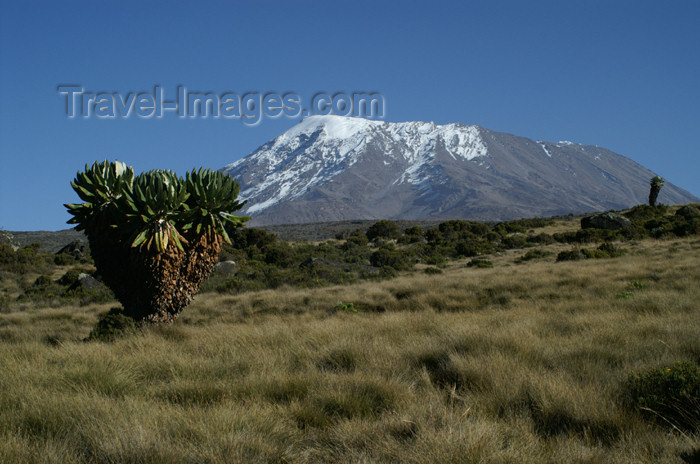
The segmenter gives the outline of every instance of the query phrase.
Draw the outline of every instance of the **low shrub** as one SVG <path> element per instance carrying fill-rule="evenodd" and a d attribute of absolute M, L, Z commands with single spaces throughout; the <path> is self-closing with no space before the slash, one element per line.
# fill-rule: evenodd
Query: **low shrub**
<path fill-rule="evenodd" d="M 55 254 L 53 261 L 58 266 L 62 266 L 74 264 L 76 261 L 75 257 L 73 255 L 66 253 Z"/>
<path fill-rule="evenodd" d="M 411 269 L 412 265 L 407 258 L 405 253 L 399 250 L 393 249 L 389 247 L 383 247 L 370 255 L 370 262 L 372 266 L 383 268 L 388 267 L 398 271 Z"/>
<path fill-rule="evenodd" d="M 334 312 L 336 311 L 349 312 L 355 312 L 357 313 L 361 311 L 351 302 L 341 302 L 333 308 Z"/>
<path fill-rule="evenodd" d="M 396 239 L 401 235 L 399 227 L 395 222 L 388 220 L 381 220 L 370 226 L 367 231 L 366 236 L 369 240 L 373 240 L 377 238 L 392 239 Z"/>
<path fill-rule="evenodd" d="M 54 281 L 47 275 L 41 275 L 35 279 L 34 282 L 28 285 L 24 284 L 23 287 L 24 293 L 18 297 L 18 301 L 34 301 L 51 302 L 61 297 L 64 290 L 64 288 Z"/>
<path fill-rule="evenodd" d="M 648 419 L 662 426 L 669 426 L 694 433 L 700 429 L 700 369 L 694 362 L 676 362 L 674 365 L 648 369 L 641 372 L 632 372 L 628 378 L 626 388 L 628 405 Z"/>
<path fill-rule="evenodd" d="M 0 270 L 11 272 L 17 274 L 24 274 L 30 272 L 45 272 L 49 271 L 49 267 L 53 265 L 53 254 L 39 252 L 41 245 L 37 243 L 24 246 L 15 250 L 12 245 L 6 244 L 0 245 Z"/>
<path fill-rule="evenodd" d="M 369 241 L 368 237 L 362 229 L 358 228 L 349 234 L 346 240 L 347 243 L 356 245 L 361 246 L 367 245 Z"/>
<path fill-rule="evenodd" d="M 638 220 L 644 220 L 658 217 L 663 216 L 668 212 L 668 208 L 664 205 L 657 205 L 656 207 L 652 207 L 647 204 L 642 204 L 633 207 L 622 215 L 633 221 Z"/>
<path fill-rule="evenodd" d="M 624 251 L 618 247 L 617 247 L 612 243 L 606 242 L 602 244 L 596 249 L 604 256 L 600 256 L 607 258 L 619 257 L 624 255 Z"/>
<path fill-rule="evenodd" d="M 586 257 L 581 250 L 575 249 L 576 250 L 563 251 L 558 254 L 556 260 L 557 262 L 566 261 L 576 261 L 587 258 Z"/>
<path fill-rule="evenodd" d="M 546 250 L 536 249 L 532 249 L 534 250 L 529 250 L 526 254 L 516 260 L 516 262 L 523 262 L 535 259 L 539 259 L 548 257 L 554 254 L 553 252 Z"/>
<path fill-rule="evenodd" d="M 115 296 L 111 289 L 101 282 L 95 288 L 88 288 L 81 285 L 73 285 L 63 292 L 64 299 L 73 300 L 77 300 L 80 306 L 104 303 L 116 300 Z"/>
<path fill-rule="evenodd" d="M 413 226 L 405 229 L 404 234 L 408 236 L 423 237 L 424 233 L 422 228 L 419 226 Z"/>
<path fill-rule="evenodd" d="M 552 244 L 557 242 L 552 235 L 545 233 L 541 233 L 537 235 L 532 235 L 528 236 L 527 241 L 531 243 L 538 244 L 547 245 Z"/>
<path fill-rule="evenodd" d="M 556 260 L 557 262 L 564 261 L 575 261 L 583 259 L 597 259 L 618 257 L 624 255 L 624 251 L 610 242 L 605 242 L 596 249 L 592 250 L 583 248 L 579 250 L 577 249 L 567 251 L 563 251 L 558 254 Z"/>
<path fill-rule="evenodd" d="M 58 279 L 57 283 L 66 286 L 70 286 L 78 282 L 80 274 L 89 274 L 91 273 L 89 269 L 79 268 L 71 268 L 62 276 Z"/>
<path fill-rule="evenodd" d="M 136 327 L 136 320 L 122 313 L 122 308 L 115 307 L 100 319 L 87 337 L 86 341 L 112 341 L 117 338 L 133 332 Z"/>
<path fill-rule="evenodd" d="M 468 267 L 487 268 L 492 268 L 494 264 L 490 261 L 485 259 L 478 258 L 474 258 L 468 263 L 467 264 Z"/>

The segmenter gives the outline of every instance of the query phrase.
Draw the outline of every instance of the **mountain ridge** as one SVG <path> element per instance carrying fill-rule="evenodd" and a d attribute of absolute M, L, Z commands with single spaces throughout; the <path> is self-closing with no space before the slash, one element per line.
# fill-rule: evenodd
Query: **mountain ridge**
<path fill-rule="evenodd" d="M 504 220 L 532 216 L 544 216 L 626 208 L 646 201 L 649 179 L 656 174 L 632 160 L 604 148 L 565 141 L 555 142 L 536 141 L 523 137 L 490 130 L 481 126 L 458 123 L 439 125 L 432 122 L 412 121 L 398 123 L 337 116 L 312 116 L 264 144 L 252 153 L 220 169 L 238 179 L 241 186 L 241 198 L 249 201 L 241 213 L 253 216 L 252 225 L 371 219 L 441 220 L 446 219 Z M 693 195 L 667 182 L 658 201 L 677 204 L 698 201 Z"/>

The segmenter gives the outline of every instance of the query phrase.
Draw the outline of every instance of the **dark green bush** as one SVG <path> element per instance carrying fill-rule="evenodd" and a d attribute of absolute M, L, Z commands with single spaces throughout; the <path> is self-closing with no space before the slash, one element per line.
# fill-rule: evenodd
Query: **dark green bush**
<path fill-rule="evenodd" d="M 227 230 L 232 242 L 232 245 L 228 245 L 223 248 L 231 247 L 240 250 L 247 250 L 253 248 L 260 250 L 265 246 L 274 243 L 277 239 L 276 235 L 268 233 L 265 230 L 245 227 L 240 227 Z"/>
<path fill-rule="evenodd" d="M 432 244 L 438 244 L 441 238 L 441 234 L 439 228 L 435 227 L 433 227 L 424 232 L 424 236 L 429 243 Z"/>
<path fill-rule="evenodd" d="M 117 338 L 133 332 L 136 328 L 136 321 L 123 313 L 121 308 L 115 307 L 100 319 L 87 337 L 86 341 L 112 341 Z"/>
<path fill-rule="evenodd" d="M 66 253 L 62 253 L 60 254 L 56 254 L 54 257 L 54 264 L 59 265 L 57 266 L 62 266 L 74 264 L 76 261 L 75 257 L 73 255 Z"/>
<path fill-rule="evenodd" d="M 68 271 L 60 278 L 55 282 L 47 275 L 41 275 L 30 285 L 26 284 L 22 285 L 23 293 L 18 297 L 18 301 L 31 301 L 54 305 L 72 303 L 76 302 L 81 305 L 113 301 L 115 298 L 113 293 L 107 286 L 100 282 L 93 287 L 87 288 L 79 283 L 79 278 L 80 274 L 86 273 L 90 274 L 88 270 L 76 268 Z"/>
<path fill-rule="evenodd" d="M 384 267 L 388 267 L 398 271 L 411 269 L 412 263 L 408 261 L 406 254 L 399 250 L 393 249 L 389 247 L 383 247 L 370 255 L 370 262 L 372 266 L 383 268 Z"/>
<path fill-rule="evenodd" d="M 649 369 L 641 372 L 632 372 L 628 379 L 626 387 L 628 404 L 647 418 L 663 426 L 673 426 L 685 431 L 695 432 L 700 430 L 700 370 L 696 364 L 687 362 L 677 362 L 673 365 Z"/>
<path fill-rule="evenodd" d="M 61 285 L 70 286 L 76 283 L 81 273 L 84 273 L 85 271 L 76 268 L 72 268 L 66 272 L 63 276 L 59 278 L 57 282 Z"/>
<path fill-rule="evenodd" d="M 446 221 L 437 226 L 443 240 L 451 241 L 460 240 L 468 240 L 482 237 L 491 232 L 491 230 L 488 225 L 480 222 L 459 220 L 452 220 Z"/>
<path fill-rule="evenodd" d="M 363 230 L 358 228 L 349 234 L 346 240 L 348 243 L 360 246 L 368 245 L 369 240 L 367 236 Z"/>
<path fill-rule="evenodd" d="M 679 219 L 673 222 L 672 229 L 673 234 L 679 237 L 683 237 L 693 235 L 700 235 L 700 218 L 687 218 Z"/>
<path fill-rule="evenodd" d="M 371 226 L 367 231 L 366 235 L 369 240 L 373 240 L 377 238 L 392 239 L 396 239 L 401 235 L 400 230 L 398 226 L 395 222 L 388 220 L 380 220 Z"/>
<path fill-rule="evenodd" d="M 116 299 L 114 294 L 108 286 L 101 282 L 96 288 L 87 288 L 80 285 L 74 285 L 65 290 L 62 295 L 63 299 L 72 300 L 77 300 L 80 305 L 83 306 L 90 304 L 94 304 L 105 303 Z"/>
<path fill-rule="evenodd" d="M 593 250 L 589 249 L 581 249 L 581 251 L 587 260 L 588 259 L 597 259 L 608 258 L 609 256 L 604 252 L 597 249 Z"/>
<path fill-rule="evenodd" d="M 580 250 L 571 250 L 569 251 L 563 251 L 558 254 L 556 260 L 557 262 L 564 261 L 575 261 L 587 258 Z"/>
<path fill-rule="evenodd" d="M 427 264 L 437 266 L 442 265 L 446 263 L 447 259 L 444 255 L 438 252 L 430 255 L 424 260 L 424 263 Z"/>
<path fill-rule="evenodd" d="M 612 243 L 606 242 L 602 244 L 596 249 L 603 255 L 599 257 L 608 258 L 619 257 L 624 255 L 624 251 L 618 247 L 617 247 Z"/>
<path fill-rule="evenodd" d="M 624 251 L 617 247 L 613 243 L 605 242 L 596 249 L 592 250 L 583 248 L 579 250 L 562 251 L 557 256 L 556 262 L 565 261 L 574 261 L 584 259 L 597 259 L 618 257 L 624 255 Z"/>
<path fill-rule="evenodd" d="M 455 247 L 454 257 L 472 257 L 481 254 L 481 249 L 478 243 L 473 242 L 464 240 L 457 243 Z"/>
<path fill-rule="evenodd" d="M 427 241 L 424 236 L 424 230 L 419 226 L 412 226 L 405 229 L 403 235 L 398 239 L 398 243 L 406 244 L 419 243 L 424 243 Z"/>
<path fill-rule="evenodd" d="M 537 235 L 532 235 L 527 237 L 527 241 L 531 243 L 540 244 L 546 245 L 556 243 L 556 241 L 552 235 L 545 233 L 541 233 Z"/>
<path fill-rule="evenodd" d="M 513 235 L 503 238 L 502 243 L 505 248 L 512 249 L 524 248 L 528 242 L 528 237 L 519 233 L 518 235 Z"/>
<path fill-rule="evenodd" d="M 494 264 L 490 261 L 485 259 L 478 258 L 474 258 L 468 263 L 467 264 L 468 267 L 487 268 L 492 268 Z"/>
<path fill-rule="evenodd" d="M 53 302 L 61 297 L 64 290 L 64 288 L 56 283 L 47 275 L 40 275 L 32 284 L 28 285 L 24 284 L 23 287 L 24 293 L 18 297 L 19 302 L 28 300 L 32 301 Z"/>
<path fill-rule="evenodd" d="M 522 262 L 531 260 L 544 258 L 553 255 L 553 252 L 546 250 L 534 249 L 529 251 L 524 255 L 515 261 Z"/>
<path fill-rule="evenodd" d="M 53 255 L 49 253 L 42 253 L 38 251 L 42 245 L 36 243 L 29 244 L 16 250 L 10 245 L 6 244 L 0 245 L 0 270 L 4 270 L 16 274 L 24 274 L 28 272 L 45 272 L 49 270 L 48 268 L 53 265 Z"/>
<path fill-rule="evenodd" d="M 408 236 L 421 237 L 423 237 L 424 233 L 422 228 L 419 226 L 411 226 L 413 227 L 409 227 L 404 230 L 404 234 Z"/>
<path fill-rule="evenodd" d="M 265 245 L 261 251 L 264 253 L 264 261 L 269 264 L 284 268 L 289 267 L 294 262 L 293 251 L 289 245 L 285 242 L 277 242 L 277 243 Z"/>
<path fill-rule="evenodd" d="M 647 204 L 641 204 L 643 205 L 638 205 L 632 208 L 628 211 L 622 215 L 633 221 L 644 220 L 653 218 L 663 216 L 668 213 L 668 208 L 664 205 L 657 205 L 656 207 L 652 207 Z"/>

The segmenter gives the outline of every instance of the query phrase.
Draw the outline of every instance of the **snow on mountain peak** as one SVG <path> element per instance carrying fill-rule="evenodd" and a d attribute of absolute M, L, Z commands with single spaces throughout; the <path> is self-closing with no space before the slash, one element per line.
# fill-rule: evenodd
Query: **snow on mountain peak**
<path fill-rule="evenodd" d="M 415 159 L 417 154 L 428 145 L 433 149 L 435 141 L 438 137 L 442 139 L 447 149 L 453 157 L 457 156 L 470 160 L 476 157 L 486 155 L 486 148 L 481 139 L 478 127 L 454 123 L 443 125 L 439 125 L 433 122 L 416 121 L 396 123 L 352 117 L 332 115 L 314 115 L 306 118 L 301 122 L 276 138 L 274 145 L 286 144 L 290 143 L 295 144 L 295 140 L 302 136 L 310 136 L 318 132 L 325 143 L 337 144 L 338 141 L 349 142 L 356 137 L 365 138 L 381 132 L 393 142 L 401 143 L 409 148 L 403 155 L 410 160 Z M 345 142 L 340 145 L 351 145 Z"/>
<path fill-rule="evenodd" d="M 306 118 L 286 132 L 280 136 L 280 140 L 286 141 L 304 134 L 309 135 L 321 129 L 327 138 L 336 139 L 343 139 L 348 138 L 358 132 L 366 130 L 370 127 L 383 124 L 383 121 L 376 121 L 353 117 L 348 117 L 333 115 L 313 115 Z"/>
<path fill-rule="evenodd" d="M 389 122 L 337 116 L 311 116 L 243 158 L 221 170 L 240 181 L 240 199 L 249 201 L 240 212 L 254 217 L 255 225 L 379 218 L 410 219 L 439 219 L 468 218 L 495 221 L 517 218 L 623 208 L 643 201 L 652 172 L 624 157 L 593 146 L 563 141 L 559 142 L 537 141 L 459 123 L 439 124 L 432 122 Z M 669 201 L 680 203 L 698 200 L 670 185 L 664 189 Z"/>
<path fill-rule="evenodd" d="M 385 153 L 383 163 L 386 167 L 398 162 L 403 172 L 395 182 L 426 186 L 431 174 L 431 166 L 434 162 L 438 141 L 450 157 L 468 160 L 487 155 L 487 150 L 477 126 L 471 126 L 455 123 L 443 125 L 419 121 L 396 123 L 359 118 L 330 115 L 316 115 L 308 117 L 284 133 L 261 147 L 252 154 L 225 167 L 224 171 L 231 173 L 246 165 L 248 169 L 255 169 L 264 180 L 260 183 L 245 186 L 240 193 L 242 199 L 257 198 L 259 202 L 248 207 L 247 213 L 256 213 L 285 200 L 297 198 L 307 192 L 311 186 L 323 184 L 352 166 L 367 155 L 367 149 L 370 145 L 373 153 Z"/>

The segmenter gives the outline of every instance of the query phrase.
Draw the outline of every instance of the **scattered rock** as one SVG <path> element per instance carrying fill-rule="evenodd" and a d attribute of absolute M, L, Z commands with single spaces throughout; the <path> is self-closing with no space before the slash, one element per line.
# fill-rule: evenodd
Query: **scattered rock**
<path fill-rule="evenodd" d="M 20 247 L 19 243 L 17 242 L 12 234 L 7 231 L 3 230 L 0 230 L 0 244 L 6 244 L 11 246 L 13 250 L 13 251 L 17 251 Z"/>
<path fill-rule="evenodd" d="M 236 262 L 231 260 L 219 262 L 215 265 L 215 271 L 222 274 L 229 275 L 234 275 L 238 272 L 239 267 Z"/>
<path fill-rule="evenodd" d="M 589 228 L 613 230 L 626 228 L 631 226 L 631 221 L 617 213 L 611 212 L 604 212 L 581 218 L 581 227 L 584 229 Z"/>
<path fill-rule="evenodd" d="M 96 279 L 92 276 L 88 274 L 84 273 L 80 273 L 75 283 L 68 288 L 72 290 L 81 287 L 87 290 L 93 290 L 99 288 L 102 284 Z"/>
<path fill-rule="evenodd" d="M 68 254 L 72 256 L 78 260 L 86 256 L 88 252 L 88 247 L 86 243 L 78 240 L 71 242 L 67 245 L 60 249 L 56 254 Z"/>

